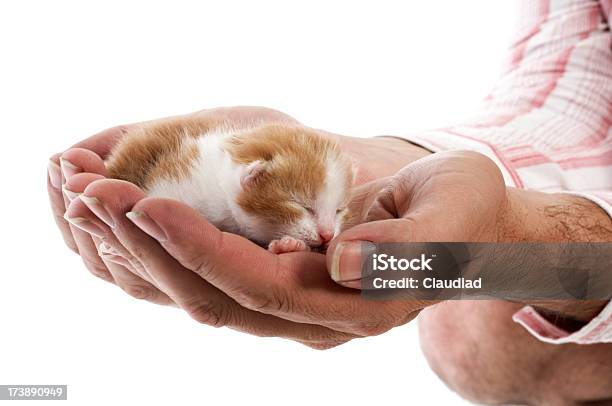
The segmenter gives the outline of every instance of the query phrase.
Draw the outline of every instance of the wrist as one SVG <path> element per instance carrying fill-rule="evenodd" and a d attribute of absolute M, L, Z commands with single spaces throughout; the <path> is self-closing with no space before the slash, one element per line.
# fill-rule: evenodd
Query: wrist
<path fill-rule="evenodd" d="M 583 198 L 565 194 L 552 194 L 512 188 L 507 188 L 506 204 L 502 211 L 497 242 L 592 242 L 612 241 L 612 222 L 607 214 L 597 205 Z M 523 303 L 534 306 L 543 316 L 556 325 L 570 331 L 586 323 L 598 314 L 606 306 L 607 300 L 528 300 Z"/>

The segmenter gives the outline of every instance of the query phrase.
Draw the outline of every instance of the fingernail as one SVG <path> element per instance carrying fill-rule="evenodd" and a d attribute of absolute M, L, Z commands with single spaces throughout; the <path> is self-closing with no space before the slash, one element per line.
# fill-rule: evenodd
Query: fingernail
<path fill-rule="evenodd" d="M 64 175 L 65 178 L 67 179 L 71 176 L 77 173 L 82 172 L 81 168 L 78 167 L 66 159 L 60 157 L 60 162 L 61 170 Z"/>
<path fill-rule="evenodd" d="M 69 190 L 64 184 L 62 187 L 62 190 L 64 194 L 68 199 L 70 201 L 74 200 L 77 197 L 82 194 L 80 192 L 76 192 Z"/>
<path fill-rule="evenodd" d="M 340 243 L 336 246 L 330 272 L 331 278 L 337 282 L 345 282 L 356 281 L 362 279 L 362 270 L 364 261 L 368 259 L 368 255 L 375 252 L 376 248 L 375 244 L 367 241 L 351 241 Z"/>
<path fill-rule="evenodd" d="M 163 242 L 167 240 L 167 236 L 161 227 L 150 218 L 146 213 L 137 211 L 131 211 L 126 213 L 126 217 L 132 221 L 135 225 L 148 234 L 157 240 Z"/>
<path fill-rule="evenodd" d="M 104 234 L 103 230 L 95 224 L 89 220 L 83 217 L 69 217 L 66 215 L 64 215 L 65 220 L 76 227 L 86 232 L 94 235 L 98 237 L 103 238 Z"/>
<path fill-rule="evenodd" d="M 61 170 L 58 164 L 53 161 L 49 160 L 48 165 L 48 173 L 49 179 L 51 184 L 54 188 L 59 190 L 61 187 L 62 182 L 61 181 Z"/>
<path fill-rule="evenodd" d="M 100 201 L 100 200 L 95 197 L 88 196 L 81 194 L 79 197 L 88 208 L 95 214 L 105 223 L 110 227 L 114 229 L 116 225 L 113 219 L 109 213 Z"/>

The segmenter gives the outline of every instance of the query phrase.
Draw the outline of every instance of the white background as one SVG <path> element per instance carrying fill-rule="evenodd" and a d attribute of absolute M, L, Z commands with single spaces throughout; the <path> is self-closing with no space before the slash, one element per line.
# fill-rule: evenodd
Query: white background
<path fill-rule="evenodd" d="M 416 324 L 404 326 L 379 337 L 355 341 L 322 353 L 281 339 L 263 339 L 198 325 L 182 312 L 133 300 L 117 288 L 90 276 L 77 258 L 63 244 L 50 216 L 45 189 L 46 157 L 105 127 L 216 106 L 245 104 L 270 106 L 288 113 L 308 125 L 349 135 L 401 134 L 466 118 L 496 80 L 512 26 L 512 2 L 483 0 L 459 1 L 204 1 L 143 2 L 21 1 L 0 4 L 0 126 L 2 141 L 2 170 L 0 293 L 0 384 L 69 384 L 70 404 L 177 404 L 331 405 L 462 404 L 430 370 L 419 349 Z"/>

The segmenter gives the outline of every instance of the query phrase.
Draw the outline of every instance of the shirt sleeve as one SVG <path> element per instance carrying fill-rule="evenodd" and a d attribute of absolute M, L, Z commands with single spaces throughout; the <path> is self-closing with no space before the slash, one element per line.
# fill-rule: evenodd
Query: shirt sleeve
<path fill-rule="evenodd" d="M 609 25 L 612 0 L 561 2 L 521 0 L 517 3 L 516 35 L 509 49 L 500 79 L 475 116 L 459 125 L 403 137 L 434 152 L 446 150 L 469 150 L 479 152 L 487 156 L 497 164 L 508 186 L 554 193 L 569 193 L 593 201 L 612 217 L 612 40 Z M 583 343 L 612 342 L 612 304 L 608 303 L 599 315 L 578 331 L 567 332 L 550 323 L 533 308 L 527 306 L 515 314 L 514 319 L 540 340 L 551 343 Z"/>
<path fill-rule="evenodd" d="M 537 179 L 538 167 L 528 168 L 518 171 L 512 165 L 512 160 L 508 159 L 494 144 L 486 141 L 486 137 L 466 136 L 469 131 L 464 128 L 431 131 L 417 135 L 406 135 L 401 137 L 434 152 L 449 150 L 468 150 L 478 152 L 487 156 L 495 162 L 503 174 L 506 185 L 521 188 L 527 187 L 539 189 L 533 179 Z M 539 340 L 552 344 L 576 343 L 581 344 L 612 343 L 612 300 L 597 316 L 579 330 L 574 332 L 568 332 L 554 325 L 541 315 L 532 306 L 526 306 L 513 315 L 513 321 L 519 324 Z M 612 191 L 607 190 L 581 191 L 564 190 L 559 187 L 548 191 L 560 192 L 582 197 L 593 202 L 603 209 L 612 218 Z M 523 176 L 525 170 L 530 170 L 530 176 Z M 546 172 L 541 175 L 546 178 Z M 544 166 L 539 169 L 545 171 Z M 490 131 L 499 131 L 494 129 Z"/>
<path fill-rule="evenodd" d="M 605 18 L 607 22 L 610 22 L 612 14 L 612 0 L 600 0 L 600 4 L 602 9 L 602 13 Z"/>

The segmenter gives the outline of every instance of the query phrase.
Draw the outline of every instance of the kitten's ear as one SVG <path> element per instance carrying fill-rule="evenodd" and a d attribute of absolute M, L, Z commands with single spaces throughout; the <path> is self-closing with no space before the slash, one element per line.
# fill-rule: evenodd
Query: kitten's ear
<path fill-rule="evenodd" d="M 240 179 L 240 183 L 243 189 L 248 189 L 254 185 L 264 174 L 266 170 L 266 161 L 257 160 L 243 167 Z"/>

